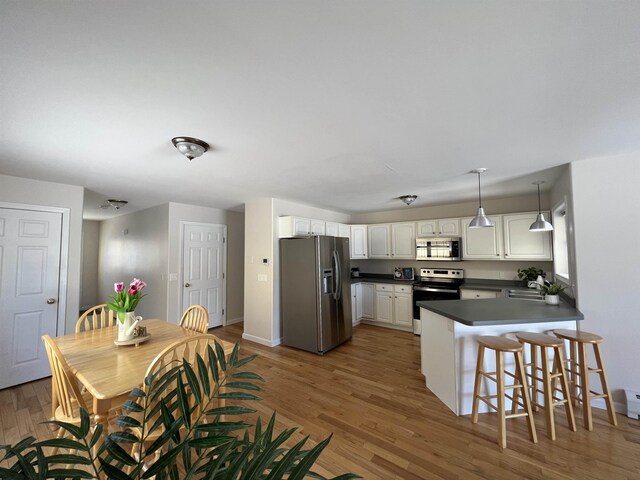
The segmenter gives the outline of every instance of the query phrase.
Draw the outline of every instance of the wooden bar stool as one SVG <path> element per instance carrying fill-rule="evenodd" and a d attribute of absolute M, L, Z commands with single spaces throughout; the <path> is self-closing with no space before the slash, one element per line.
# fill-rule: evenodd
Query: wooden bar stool
<path fill-rule="evenodd" d="M 481 400 L 498 413 L 498 443 L 502 448 L 506 448 L 506 419 L 524 416 L 527 417 L 530 438 L 533 443 L 537 443 L 537 438 L 530 400 L 528 391 L 523 363 L 523 346 L 518 342 L 504 337 L 488 336 L 481 336 L 477 338 L 478 348 L 478 355 L 476 368 L 472 414 L 472 423 L 477 423 L 479 401 Z M 483 367 L 485 349 L 495 350 L 496 368 L 495 372 L 484 372 Z M 480 396 L 480 386 L 482 377 L 496 382 L 497 394 Z M 515 374 L 504 369 L 504 353 L 513 353 L 515 358 Z M 517 413 L 517 407 L 513 406 L 511 414 L 505 414 L 505 396 L 523 408 L 525 412 Z M 509 395 L 505 393 L 506 389 L 522 392 L 523 403 L 519 402 L 515 394 Z M 513 385 L 505 385 L 505 375 L 511 376 L 514 380 Z M 497 407 L 491 401 L 492 397 L 496 399 Z"/>
<path fill-rule="evenodd" d="M 593 430 L 593 421 L 591 407 L 591 400 L 604 397 L 610 423 L 617 426 L 617 421 L 602 357 L 600 348 L 603 338 L 595 334 L 581 331 L 560 329 L 552 331 L 556 336 L 569 342 L 569 356 L 568 360 L 570 376 L 571 395 L 577 404 L 582 401 L 584 425 L 587 430 Z M 599 393 L 591 390 L 589 379 L 589 373 L 598 373 L 603 392 Z M 597 368 L 590 368 L 588 364 L 587 345 L 592 344 Z"/>
<path fill-rule="evenodd" d="M 559 338 L 541 333 L 525 332 L 518 332 L 515 337 L 524 345 L 529 345 L 530 353 L 530 362 L 525 364 L 525 373 L 529 366 L 529 373 L 525 375 L 530 379 L 531 393 L 531 402 L 535 411 L 544 407 L 547 427 L 547 435 L 551 440 L 556 440 L 554 413 L 554 407 L 564 404 L 569 428 L 573 431 L 576 431 L 575 421 L 567 377 L 564 366 L 564 358 L 563 349 L 564 341 Z M 553 350 L 553 363 L 550 370 L 549 366 L 549 349 Z M 543 394 L 544 404 L 539 404 L 539 394 Z M 562 392 L 562 399 L 555 395 Z M 518 390 L 513 394 L 517 398 Z M 561 386 L 557 388 L 558 381 Z"/>

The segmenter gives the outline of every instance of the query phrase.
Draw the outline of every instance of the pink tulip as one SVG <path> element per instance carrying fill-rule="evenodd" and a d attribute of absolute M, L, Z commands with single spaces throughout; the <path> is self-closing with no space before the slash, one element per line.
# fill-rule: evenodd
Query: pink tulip
<path fill-rule="evenodd" d="M 124 283 L 122 282 L 116 282 L 118 283 L 114 283 L 114 289 L 116 293 L 121 293 L 124 289 Z"/>
<path fill-rule="evenodd" d="M 132 285 L 128 291 L 128 294 L 131 296 L 133 296 L 137 294 L 138 292 L 138 290 L 133 286 Z"/>
<path fill-rule="evenodd" d="M 143 281 L 137 278 L 134 278 L 130 285 L 130 287 L 135 287 L 137 291 L 138 290 L 142 290 L 145 286 L 146 288 L 146 283 Z"/>

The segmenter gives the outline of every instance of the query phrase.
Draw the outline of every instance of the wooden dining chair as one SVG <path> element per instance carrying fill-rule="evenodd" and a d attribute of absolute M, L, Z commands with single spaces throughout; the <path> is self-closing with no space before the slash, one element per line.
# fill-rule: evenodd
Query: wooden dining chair
<path fill-rule="evenodd" d="M 181 327 L 199 332 L 205 334 L 207 333 L 209 320 L 206 308 L 200 305 L 192 305 L 184 313 L 181 319 L 180 324 Z"/>
<path fill-rule="evenodd" d="M 157 355 L 149 366 L 145 374 L 145 379 L 151 375 L 156 376 L 149 386 L 143 381 L 143 389 L 148 395 L 162 375 L 172 368 L 181 364 L 183 358 L 188 360 L 196 369 L 195 362 L 196 354 L 199 354 L 208 366 L 208 344 L 215 348 L 215 342 L 221 341 L 214 335 L 203 334 L 185 338 L 170 345 Z M 144 440 L 145 445 L 153 442 L 165 431 L 161 425 L 152 432 L 147 434 Z M 153 404 L 147 407 L 147 411 L 152 411 L 157 403 L 174 389 L 176 380 L 174 380 L 174 384 L 166 387 L 166 394 L 159 395 L 153 400 Z M 157 409 L 156 414 L 146 420 L 147 425 L 151 426 L 156 422 L 161 414 L 161 410 Z M 139 459 L 140 453 L 140 443 L 135 443 L 132 448 L 131 454 L 134 458 Z M 142 433 L 141 428 L 131 428 L 132 432 L 139 438 Z M 158 450 L 155 456 L 154 462 L 158 460 L 162 452 Z M 211 391 L 215 390 L 213 380 L 210 376 Z M 194 416 L 200 412 L 196 409 Z M 131 417 L 137 414 L 130 413 Z"/>
<path fill-rule="evenodd" d="M 101 304 L 93 307 L 84 312 L 77 321 L 75 331 L 77 333 L 84 331 L 108 327 L 112 326 L 116 324 L 117 317 L 113 311 L 107 308 L 107 304 Z"/>
<path fill-rule="evenodd" d="M 57 405 L 54 407 L 53 418 L 55 420 L 70 423 L 76 425 L 80 425 L 80 408 L 83 408 L 92 414 L 87 402 L 83 396 L 77 380 L 75 376 L 71 371 L 66 361 L 52 338 L 47 334 L 42 337 L 50 365 L 52 374 L 52 391 L 55 396 Z M 65 429 L 58 428 L 57 438 L 61 438 L 67 433 Z M 56 453 L 58 449 L 56 447 L 52 454 Z"/>

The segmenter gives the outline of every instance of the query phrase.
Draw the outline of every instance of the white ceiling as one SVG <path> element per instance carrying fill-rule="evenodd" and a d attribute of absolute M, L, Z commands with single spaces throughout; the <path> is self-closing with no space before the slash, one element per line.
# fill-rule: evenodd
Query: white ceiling
<path fill-rule="evenodd" d="M 401 1 L 377 0 L 97 1 L 4 0 L 0 4 L 0 173 L 87 186 L 87 217 L 98 218 L 98 205 L 108 198 L 123 198 L 132 203 L 124 212 L 172 201 L 239 210 L 247 200 L 266 195 L 348 212 L 360 212 L 399 208 L 398 195 L 417 194 L 416 206 L 474 199 L 477 179 L 465 173 L 475 167 L 487 167 L 482 189 L 487 197 L 534 192 L 533 179 L 553 180 L 558 165 L 579 159 L 640 151 L 640 1 Z M 170 138 L 183 135 L 201 138 L 212 145 L 213 150 L 190 162 L 174 149 Z"/>

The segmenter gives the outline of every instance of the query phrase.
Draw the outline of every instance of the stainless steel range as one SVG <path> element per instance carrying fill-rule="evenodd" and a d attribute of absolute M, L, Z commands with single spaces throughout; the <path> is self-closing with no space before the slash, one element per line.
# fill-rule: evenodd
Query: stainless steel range
<path fill-rule="evenodd" d="M 420 273 L 419 282 L 414 283 L 413 287 L 414 325 L 414 334 L 421 335 L 421 330 L 420 309 L 415 303 L 419 301 L 444 300 L 455 300 L 460 299 L 460 286 L 464 281 L 464 270 L 457 269 L 421 268 Z"/>

